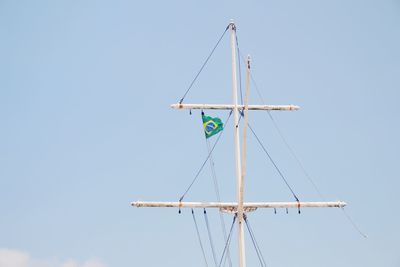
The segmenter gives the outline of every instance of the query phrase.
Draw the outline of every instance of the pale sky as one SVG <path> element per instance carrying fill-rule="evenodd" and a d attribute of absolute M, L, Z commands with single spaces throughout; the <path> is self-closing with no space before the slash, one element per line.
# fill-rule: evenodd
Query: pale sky
<path fill-rule="evenodd" d="M 179 100 L 231 18 L 236 21 L 240 50 L 252 57 L 252 73 L 267 104 L 295 104 L 301 107 L 300 111 L 272 113 L 285 137 L 326 199 L 347 201 L 347 213 L 369 237 L 365 240 L 353 227 L 339 209 L 304 209 L 300 216 L 295 210 L 285 211 L 260 210 L 249 214 L 249 219 L 268 266 L 347 267 L 400 266 L 398 246 L 400 239 L 398 206 L 400 133 L 398 104 L 400 97 L 400 4 L 398 0 L 368 1 L 118 1 L 0 1 L 0 267 L 111 267 L 134 266 L 204 266 L 190 210 L 160 209 L 136 209 L 128 204 L 135 200 L 177 201 L 206 157 L 207 151 L 199 112 L 175 111 L 168 106 Z M 317 201 L 321 199 L 285 146 L 267 115 L 260 112 L 251 112 L 249 121 L 302 201 Z M 229 37 L 225 36 L 186 99 L 185 103 L 230 103 L 231 90 Z M 254 137 L 250 135 L 245 197 L 247 201 L 294 201 L 292 196 L 259 147 Z M 214 152 L 215 165 L 222 200 L 235 201 L 235 183 L 231 120 Z M 216 200 L 210 169 L 207 165 L 185 200 L 192 201 L 212 201 Z M 217 254 L 221 255 L 224 245 L 216 211 L 208 210 Z M 196 213 L 209 264 L 213 265 L 203 214 L 200 209 Z M 250 238 L 246 235 L 248 266 L 259 266 Z M 235 236 L 230 247 L 233 261 L 237 263 L 237 244 Z M 261 104 L 252 83 L 250 102 Z M 209 112 L 208 115 L 226 118 L 227 112 Z M 225 215 L 226 225 L 230 224 L 231 216 Z"/>

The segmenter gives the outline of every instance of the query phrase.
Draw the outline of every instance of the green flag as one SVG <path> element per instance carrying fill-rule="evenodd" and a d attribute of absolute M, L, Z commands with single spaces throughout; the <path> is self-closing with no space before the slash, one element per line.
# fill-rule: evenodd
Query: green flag
<path fill-rule="evenodd" d="M 208 138 L 218 133 L 223 130 L 223 124 L 221 120 L 217 117 L 213 118 L 202 114 L 202 118 L 205 134 L 206 138 Z"/>

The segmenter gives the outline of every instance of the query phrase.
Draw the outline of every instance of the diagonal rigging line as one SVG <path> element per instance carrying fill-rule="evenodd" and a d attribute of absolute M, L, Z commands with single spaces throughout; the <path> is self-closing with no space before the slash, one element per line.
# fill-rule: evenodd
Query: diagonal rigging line
<path fill-rule="evenodd" d="M 297 156 L 294 151 L 288 143 L 282 132 L 278 126 L 272 115 L 270 111 L 268 111 L 268 114 L 273 124 L 282 140 L 289 151 L 298 164 L 302 170 L 304 174 L 312 185 L 318 194 L 321 199 L 325 201 L 325 198 L 318 188 L 317 186 L 311 177 L 308 173 L 298 157 Z"/>
<path fill-rule="evenodd" d="M 320 198 L 324 201 L 326 200 L 324 196 L 321 192 L 312 178 L 307 171 L 299 158 L 292 147 L 289 144 L 280 128 L 272 115 L 271 111 L 267 110 L 267 113 L 279 135 L 285 145 L 299 166 L 305 176 L 312 185 L 314 189 L 318 194 Z M 341 210 L 342 208 L 343 213 L 353 227 L 359 234 L 365 238 L 369 237 L 368 236 L 362 232 L 358 226 L 355 223 L 350 216 L 345 210 L 342 206 Z M 257 93 L 263 105 L 267 104 L 266 103 L 263 98 L 255 80 L 252 74 L 250 72 L 250 76 L 253 83 L 255 87 Z M 240 54 L 240 59 L 244 62 L 246 61 L 244 56 L 241 54 L 239 50 L 238 50 Z"/>
<path fill-rule="evenodd" d="M 294 192 L 292 188 L 289 184 L 287 180 L 276 164 L 267 150 L 249 123 L 248 126 L 251 131 L 266 154 L 278 173 L 285 183 L 289 189 L 296 200 L 298 202 L 299 202 L 299 198 L 297 196 Z"/>
<path fill-rule="evenodd" d="M 200 69 L 193 80 L 192 81 L 186 91 L 182 97 L 179 102 L 181 104 L 188 93 L 197 79 L 200 74 L 211 57 L 216 49 L 223 38 L 225 34 L 229 28 L 229 24 L 217 42 L 208 56 Z"/>
<path fill-rule="evenodd" d="M 306 170 L 304 166 L 292 148 L 287 141 L 285 137 L 277 123 L 273 117 L 270 111 L 268 109 L 267 113 L 279 135 L 287 148 L 300 167 L 303 173 L 314 188 L 314 189 L 318 194 L 320 198 L 324 201 L 326 201 L 326 199 L 319 189 L 314 181 Z M 360 229 L 343 207 L 341 207 L 341 211 L 342 210 L 344 215 L 349 222 L 353 227 L 362 237 L 367 238 L 369 237 L 363 232 Z M 266 103 L 265 102 L 252 75 L 251 74 L 251 78 L 255 86 L 257 93 L 261 100 L 264 105 Z"/>
<path fill-rule="evenodd" d="M 211 154 L 210 159 L 211 160 L 209 160 L 211 168 L 212 176 L 214 183 L 214 187 L 218 202 L 221 202 L 221 199 L 219 189 L 218 180 L 217 180 L 215 168 L 213 158 Z M 225 242 L 226 242 L 227 238 L 226 228 L 224 218 L 222 212 L 219 212 L 219 214 L 221 226 L 222 231 Z M 232 267 L 232 260 L 231 260 L 229 248 L 228 247 L 226 260 L 228 260 L 229 264 L 230 267 Z M 211 152 L 211 148 L 210 143 L 208 138 L 206 138 L 206 140 L 208 152 L 209 153 Z"/>
<path fill-rule="evenodd" d="M 287 141 L 283 133 L 269 110 L 268 109 L 267 113 L 279 135 L 282 140 L 289 151 L 300 167 L 303 173 L 308 180 L 312 185 L 314 189 L 318 194 L 320 198 L 324 201 L 326 200 L 324 196 L 321 192 L 312 178 L 306 170 L 304 166 L 292 148 Z M 343 207 L 340 209 L 342 210 L 344 215 L 353 227 L 359 234 L 365 238 L 369 237 L 368 236 L 360 230 L 360 229 Z M 258 95 L 261 100 L 262 104 L 266 105 L 265 104 L 264 98 L 263 98 L 255 80 L 252 74 L 253 73 L 250 73 L 252 81 L 255 87 L 256 91 Z M 241 57 L 244 62 L 245 60 L 242 54 Z"/>
<path fill-rule="evenodd" d="M 275 120 L 272 115 L 270 110 L 267 110 L 267 113 L 279 135 L 282 140 L 289 151 L 300 167 L 303 173 L 312 185 L 314 189 L 318 194 L 321 199 L 325 201 L 325 198 L 319 189 L 316 184 L 306 170 L 304 166 L 292 148 L 287 141 L 283 133 Z M 250 76 L 253 83 L 255 87 L 257 94 L 259 97 L 263 105 L 267 104 L 266 103 L 263 98 L 258 87 L 256 82 L 252 74 L 250 72 Z M 240 57 L 245 63 L 245 57 L 241 54 L 240 53 Z"/>
<path fill-rule="evenodd" d="M 288 150 L 293 157 L 296 161 L 305 176 L 312 185 L 314 189 L 318 194 L 321 199 L 325 201 L 325 197 L 324 196 L 319 189 L 316 184 L 306 170 L 304 166 L 292 148 L 287 141 L 283 133 L 269 110 L 267 110 L 267 113 L 279 135 Z M 265 104 L 264 98 L 263 98 L 252 74 L 250 74 L 251 76 L 252 81 L 255 87 L 256 91 L 258 95 L 261 100 L 262 104 L 266 105 Z"/>
<path fill-rule="evenodd" d="M 216 267 L 218 266 L 217 259 L 215 251 L 214 245 L 210 228 L 209 223 L 209 222 L 207 214 L 206 209 L 204 209 L 204 216 L 209 239 L 212 252 L 213 259 Z"/>
<path fill-rule="evenodd" d="M 220 267 L 223 261 L 225 253 L 226 253 L 227 249 L 229 246 L 230 242 L 233 229 L 235 224 L 236 218 L 237 215 L 235 214 L 234 218 L 233 216 L 233 221 L 231 226 L 227 240 L 225 244 L 223 252 L 221 258 L 219 265 L 219 267 Z"/>
<path fill-rule="evenodd" d="M 192 216 L 195 226 L 198 239 L 202 252 L 204 261 L 206 266 L 208 267 L 208 265 L 204 249 L 201 239 L 201 237 L 199 231 L 197 222 L 195 216 L 193 208 L 191 211 L 192 211 Z"/>
<path fill-rule="evenodd" d="M 341 209 L 343 212 L 345 216 L 353 227 L 359 234 L 365 238 L 367 238 L 369 237 L 360 230 L 360 229 L 352 219 L 349 214 L 348 214 L 344 208 L 345 207 L 341 207 Z"/>
<path fill-rule="evenodd" d="M 221 131 L 217 138 L 217 139 L 214 144 L 205 160 L 196 174 L 194 178 L 184 193 L 179 200 L 181 202 L 186 195 L 189 191 L 199 176 L 205 165 L 211 156 L 212 153 L 219 141 L 224 131 Z M 224 125 L 226 125 L 229 120 L 230 116 L 231 117 L 232 112 L 231 110 L 226 120 L 225 121 Z"/>
<path fill-rule="evenodd" d="M 267 265 L 263 256 L 260 248 L 256 239 L 253 231 L 251 227 L 247 217 L 244 218 L 245 222 L 250 235 L 254 246 L 260 262 L 261 266 L 267 266 Z"/>

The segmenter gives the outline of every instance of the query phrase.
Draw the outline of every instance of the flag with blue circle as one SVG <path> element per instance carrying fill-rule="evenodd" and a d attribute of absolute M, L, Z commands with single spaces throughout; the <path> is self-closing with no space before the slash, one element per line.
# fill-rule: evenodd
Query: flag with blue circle
<path fill-rule="evenodd" d="M 218 133 L 223 130 L 223 124 L 220 118 L 217 117 L 213 118 L 202 114 L 202 118 L 203 124 L 204 129 L 206 138 L 208 138 Z"/>

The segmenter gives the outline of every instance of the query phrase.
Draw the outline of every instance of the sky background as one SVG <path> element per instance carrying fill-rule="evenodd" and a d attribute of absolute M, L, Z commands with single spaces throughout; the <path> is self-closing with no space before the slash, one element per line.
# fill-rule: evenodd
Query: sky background
<path fill-rule="evenodd" d="M 177 209 L 136 209 L 128 204 L 136 200 L 177 201 L 208 154 L 199 112 L 175 111 L 168 107 L 180 99 L 206 57 L 232 18 L 236 21 L 240 52 L 253 58 L 252 72 L 260 92 L 268 104 L 296 104 L 302 108 L 297 112 L 272 112 L 287 140 L 326 199 L 348 201 L 347 213 L 370 238 L 365 239 L 353 228 L 340 209 L 303 209 L 300 216 L 295 210 L 286 211 L 259 210 L 248 216 L 268 266 L 344 267 L 349 266 L 400 266 L 399 161 L 400 133 L 398 104 L 400 97 L 400 2 L 396 0 L 310 1 L 9 1 L 0 1 L 0 267 L 110 267 L 133 266 L 204 266 L 190 211 L 185 209 L 179 216 Z M 321 201 L 320 197 L 282 141 L 266 113 L 250 112 L 250 123 L 302 201 Z M 229 38 L 227 34 L 186 99 L 185 103 L 231 103 L 231 90 Z M 293 201 L 292 196 L 261 150 L 253 136 L 249 136 L 248 167 L 245 199 L 249 201 Z M 213 154 L 222 200 L 235 201 L 235 185 L 232 128 L 231 120 Z M 216 199 L 208 164 L 185 200 L 208 201 Z M 217 211 L 208 210 L 217 252 L 220 256 L 223 246 Z M 212 262 L 202 210 L 196 212 L 210 267 Z M 247 235 L 248 266 L 258 266 L 258 259 Z M 252 84 L 250 102 L 262 104 Z M 231 246 L 232 259 L 237 262 L 237 245 L 235 237 Z M 212 116 L 227 117 L 227 112 L 208 112 Z M 230 224 L 231 216 L 225 215 L 226 225 Z"/>

